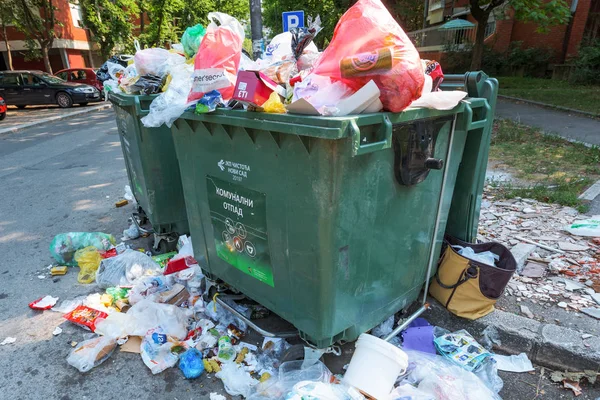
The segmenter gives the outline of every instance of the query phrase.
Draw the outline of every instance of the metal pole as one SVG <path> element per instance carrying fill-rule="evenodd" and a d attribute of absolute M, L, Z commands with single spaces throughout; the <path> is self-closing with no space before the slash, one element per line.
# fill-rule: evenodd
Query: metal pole
<path fill-rule="evenodd" d="M 254 59 L 259 59 L 262 55 L 262 19 L 261 0 L 250 0 L 250 13 L 251 27 L 252 45 L 253 55 Z"/>

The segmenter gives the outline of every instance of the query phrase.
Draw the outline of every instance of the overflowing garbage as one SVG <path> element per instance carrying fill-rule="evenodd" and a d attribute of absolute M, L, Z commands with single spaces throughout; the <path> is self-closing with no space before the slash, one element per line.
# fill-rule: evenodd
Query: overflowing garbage
<path fill-rule="evenodd" d="M 99 78 L 103 83 L 106 91 L 141 95 L 158 94 L 149 107 L 149 113 L 141 121 L 147 127 L 170 126 L 186 110 L 202 113 L 212 112 L 218 108 L 236 108 L 268 113 L 293 113 L 313 115 L 334 116 L 385 111 L 400 112 L 410 106 L 443 109 L 453 109 L 467 94 L 461 91 L 443 92 L 438 89 L 444 74 L 436 61 L 421 60 L 414 45 L 380 0 L 360 0 L 342 16 L 326 49 L 321 53 L 313 41 L 321 30 L 321 16 L 309 17 L 307 26 L 274 35 L 261 58 L 253 60 L 242 51 L 245 34 L 242 24 L 232 16 L 219 12 L 208 13 L 209 26 L 205 27 L 200 24 L 186 28 L 179 44 L 173 44 L 170 49 L 156 48 L 137 49 L 134 55 L 113 56 L 101 68 Z"/>

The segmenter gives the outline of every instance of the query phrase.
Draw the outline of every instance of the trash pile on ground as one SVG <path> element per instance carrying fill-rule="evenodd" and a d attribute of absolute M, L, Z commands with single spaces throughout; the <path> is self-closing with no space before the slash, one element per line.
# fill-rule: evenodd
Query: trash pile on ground
<path fill-rule="evenodd" d="M 112 56 L 101 68 L 99 76 L 107 92 L 120 92 L 128 94 L 161 94 L 150 103 L 149 114 L 141 120 L 147 127 L 170 126 L 186 110 L 193 110 L 197 113 L 213 112 L 217 107 L 245 109 L 249 111 L 334 116 L 385 111 L 400 112 L 410 106 L 450 110 L 467 94 L 461 91 L 443 92 L 438 90 L 444 74 L 436 61 L 421 60 L 415 47 L 402 29 L 379 0 L 360 0 L 343 15 L 337 24 L 334 35 L 326 49 L 321 53 L 312 41 L 321 31 L 321 17 L 308 18 L 308 27 L 293 28 L 272 38 L 262 58 L 253 60 L 242 51 L 245 30 L 237 19 L 224 13 L 212 12 L 208 14 L 209 27 L 198 25 L 187 28 L 181 37 L 181 43 L 172 45 L 171 49 L 155 48 L 141 49 L 138 43 L 135 55 Z"/>
<path fill-rule="evenodd" d="M 487 193 L 482 203 L 479 230 L 479 238 L 483 241 L 497 241 L 509 247 L 517 262 L 517 272 L 509 283 L 505 295 L 517 296 L 517 301 L 528 299 L 541 305 L 555 305 L 566 310 L 583 313 L 600 320 L 600 216 L 589 218 L 579 214 L 575 209 L 554 204 L 548 204 L 528 199 L 516 199 L 497 201 L 492 194 Z M 524 305 L 522 312 L 532 319 L 534 314 Z"/>
<path fill-rule="evenodd" d="M 223 382 L 225 391 L 230 395 L 256 400 L 277 399 L 366 399 L 364 393 L 378 399 L 416 398 L 423 399 L 499 399 L 497 393 L 502 389 L 502 381 L 498 376 L 496 355 L 482 346 L 466 331 L 451 332 L 432 326 L 424 319 L 418 318 L 396 337 L 387 342 L 381 339 L 391 333 L 396 322 L 393 315 L 369 333 L 361 335 L 356 344 L 356 350 L 344 376 L 333 375 L 319 359 L 325 351 L 305 347 L 305 354 L 312 352 L 318 356 L 299 361 L 285 361 L 282 356 L 291 345 L 282 338 L 264 338 L 261 347 L 244 341 L 249 326 L 219 304 L 218 298 L 249 319 L 263 318 L 270 311 L 259 305 L 241 304 L 214 290 L 213 282 L 206 278 L 194 257 L 191 238 L 183 236 L 179 239 L 176 252 L 155 256 L 117 244 L 113 236 L 100 232 L 71 232 L 57 235 L 51 242 L 50 253 L 58 264 L 80 267 L 80 282 L 94 284 L 100 289 L 96 294 L 63 300 L 48 295 L 30 303 L 30 307 L 41 312 L 61 312 L 66 320 L 90 332 L 66 355 L 67 363 L 85 374 L 111 357 L 118 347 L 121 351 L 139 353 L 143 362 L 154 375 L 177 366 L 186 379 L 194 379 L 206 374 L 213 374 Z M 504 368 L 521 369 L 512 359 L 504 360 Z M 60 335 L 63 329 L 57 327 L 53 334 Z M 14 343 L 8 337 L 1 345 Z M 210 398 L 219 398 L 220 394 L 214 392 Z"/>

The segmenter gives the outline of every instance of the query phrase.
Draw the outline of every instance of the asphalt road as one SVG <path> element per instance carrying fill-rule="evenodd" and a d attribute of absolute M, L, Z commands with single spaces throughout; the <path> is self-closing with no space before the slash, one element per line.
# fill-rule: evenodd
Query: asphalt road
<path fill-rule="evenodd" d="M 58 296 L 62 300 L 98 291 L 95 285 L 82 285 L 77 282 L 77 268 L 70 269 L 67 275 L 56 279 L 37 279 L 52 261 L 48 247 L 55 234 L 71 231 L 103 231 L 120 238 L 133 205 L 115 209 L 114 202 L 121 198 L 127 179 L 112 109 L 75 117 L 0 137 L 0 256 L 0 341 L 9 336 L 16 337 L 16 343 L 0 346 L 0 398 L 21 399 L 110 399 L 119 398 L 152 399 L 208 399 L 210 391 L 225 394 L 221 381 L 207 374 L 193 381 L 185 380 L 177 367 L 153 376 L 137 354 L 115 352 L 107 362 L 85 374 L 80 373 L 65 362 L 73 341 L 81 342 L 87 332 L 63 320 L 60 314 L 49 311 L 44 312 L 29 310 L 28 303 L 46 295 Z M 504 399 L 572 399 L 572 395 L 538 374 L 501 374 L 505 381 L 505 389 L 500 393 Z M 347 344 L 342 357 L 327 356 L 326 361 L 334 373 L 343 373 L 341 367 L 349 362 L 353 344 Z M 599 396 L 597 389 L 585 388 L 583 399 L 594 399 Z M 63 330 L 62 334 L 53 337 L 52 332 L 59 325 Z M 261 338 L 252 333 L 247 341 L 256 343 Z M 135 243 L 149 248 L 144 239 Z"/>

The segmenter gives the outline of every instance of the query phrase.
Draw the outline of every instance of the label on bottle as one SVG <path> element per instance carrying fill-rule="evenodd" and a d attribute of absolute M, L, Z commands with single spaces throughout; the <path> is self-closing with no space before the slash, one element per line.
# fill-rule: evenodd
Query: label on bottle
<path fill-rule="evenodd" d="M 393 49 L 389 47 L 385 48 L 381 48 L 371 52 L 362 53 L 352 56 L 343 58 L 340 62 L 340 68 L 342 77 L 346 78 L 370 75 L 380 74 L 392 69 L 392 61 Z"/>

